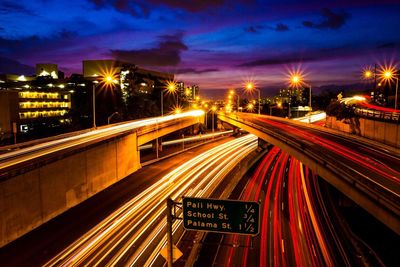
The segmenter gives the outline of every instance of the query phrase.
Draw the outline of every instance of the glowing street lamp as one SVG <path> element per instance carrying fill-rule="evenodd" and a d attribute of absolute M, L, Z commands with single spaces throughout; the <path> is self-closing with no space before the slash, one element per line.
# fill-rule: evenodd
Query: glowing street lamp
<path fill-rule="evenodd" d="M 251 112 L 254 110 L 254 105 L 251 103 L 250 102 L 247 106 L 247 110 Z"/>
<path fill-rule="evenodd" d="M 371 70 L 368 69 L 364 71 L 363 75 L 365 79 L 369 79 L 372 78 L 373 74 Z"/>
<path fill-rule="evenodd" d="M 397 105 L 398 89 L 398 85 L 399 79 L 397 74 L 396 76 L 396 71 L 394 67 L 390 66 L 385 68 L 381 71 L 381 79 L 386 82 L 390 82 L 389 83 L 393 80 L 396 80 L 395 95 L 395 100 L 394 109 L 397 110 Z"/>
<path fill-rule="evenodd" d="M 245 87 L 247 91 L 249 91 L 250 92 L 254 90 L 258 92 L 258 114 L 260 114 L 260 101 L 261 103 L 260 90 L 256 88 L 255 87 L 255 86 L 253 82 L 247 82 Z"/>
<path fill-rule="evenodd" d="M 290 85 L 293 87 L 298 87 L 304 85 L 309 87 L 309 105 L 311 111 L 312 109 L 312 87 L 311 85 L 304 82 L 303 79 L 302 75 L 299 73 L 293 73 L 290 77 Z"/>
<path fill-rule="evenodd" d="M 182 109 L 179 107 L 178 106 L 175 110 L 175 114 L 179 114 L 182 113 Z"/>
<path fill-rule="evenodd" d="M 239 112 L 239 100 L 240 98 L 238 94 L 237 95 L 233 89 L 232 88 L 229 92 L 229 98 L 230 100 L 232 96 L 236 96 L 237 98 L 237 112 Z"/>
<path fill-rule="evenodd" d="M 111 86 L 118 83 L 118 80 L 112 75 L 107 75 L 102 77 L 101 83 L 98 81 L 97 80 L 93 81 L 92 88 L 92 98 L 93 104 L 92 102 L 93 112 L 93 126 L 94 130 L 97 126 L 96 125 L 96 102 L 95 95 L 96 97 L 95 91 L 99 84 L 102 84 L 107 86 Z"/>
<path fill-rule="evenodd" d="M 163 103 L 163 96 L 164 92 L 171 93 L 175 93 L 177 89 L 176 84 L 176 82 L 174 81 L 171 81 L 167 82 L 166 88 L 165 90 L 161 90 L 161 116 L 163 116 L 163 108 L 164 110 Z"/>

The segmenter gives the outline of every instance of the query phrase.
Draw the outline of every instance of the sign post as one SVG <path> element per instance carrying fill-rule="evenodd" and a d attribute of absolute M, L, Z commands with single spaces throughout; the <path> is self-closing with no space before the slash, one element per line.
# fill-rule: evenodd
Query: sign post
<path fill-rule="evenodd" d="M 257 235 L 259 232 L 259 214 L 260 210 L 258 202 L 250 202 L 231 200 L 224 200 L 201 198 L 183 197 L 183 216 L 184 228 L 188 230 L 207 231 L 226 233 L 232 233 L 250 235 Z"/>

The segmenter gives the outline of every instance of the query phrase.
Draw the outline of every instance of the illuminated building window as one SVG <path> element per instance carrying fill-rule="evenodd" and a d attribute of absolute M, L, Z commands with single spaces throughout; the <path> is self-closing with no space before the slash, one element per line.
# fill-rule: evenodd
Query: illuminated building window
<path fill-rule="evenodd" d="M 71 107 L 71 103 L 69 102 L 34 102 L 26 101 L 28 102 L 21 102 L 20 101 L 19 106 L 21 109 L 36 108 L 69 108 Z"/>
<path fill-rule="evenodd" d="M 44 117 L 56 117 L 65 116 L 63 115 L 67 114 L 67 110 L 52 110 L 50 111 L 46 111 L 24 112 L 20 112 L 19 115 L 20 119 L 30 119 Z"/>
<path fill-rule="evenodd" d="M 57 99 L 61 96 L 60 95 L 59 93 L 41 92 L 34 92 L 27 91 L 23 92 L 19 92 L 19 97 L 22 98 L 36 98 L 53 99 Z"/>

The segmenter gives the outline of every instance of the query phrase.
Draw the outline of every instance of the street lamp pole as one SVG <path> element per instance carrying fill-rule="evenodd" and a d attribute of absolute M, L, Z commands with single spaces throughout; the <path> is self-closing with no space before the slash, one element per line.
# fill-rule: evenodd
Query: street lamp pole
<path fill-rule="evenodd" d="M 214 120 L 215 112 L 217 109 L 217 107 L 216 106 L 212 106 L 211 111 L 212 109 L 212 131 L 214 134 Z"/>
<path fill-rule="evenodd" d="M 212 111 L 212 133 L 214 133 L 214 117 L 215 111 Z"/>
<path fill-rule="evenodd" d="M 161 116 L 163 116 L 163 92 L 165 91 L 161 90 Z"/>
<path fill-rule="evenodd" d="M 95 130 L 96 126 L 96 106 L 95 95 L 96 83 L 93 83 L 92 88 L 92 99 L 93 115 L 93 127 Z"/>
<path fill-rule="evenodd" d="M 92 98 L 93 116 L 93 127 L 95 130 L 96 126 L 96 93 L 95 91 L 98 85 L 95 84 L 99 84 L 99 81 L 95 80 L 92 84 Z M 112 76 L 102 76 L 101 84 L 109 86 L 108 85 L 112 86 L 114 83 L 118 83 L 114 77 Z"/>
<path fill-rule="evenodd" d="M 249 81 L 246 85 L 246 89 L 249 91 L 255 90 L 258 91 L 258 113 L 260 116 L 260 109 L 261 111 L 260 107 L 261 97 L 261 93 L 260 89 L 255 88 L 255 87 L 254 83 L 250 82 Z"/>
<path fill-rule="evenodd" d="M 397 105 L 398 91 L 398 87 L 399 79 L 398 77 L 394 77 L 396 78 L 396 82 L 395 95 L 395 104 L 394 109 L 397 110 Z"/>

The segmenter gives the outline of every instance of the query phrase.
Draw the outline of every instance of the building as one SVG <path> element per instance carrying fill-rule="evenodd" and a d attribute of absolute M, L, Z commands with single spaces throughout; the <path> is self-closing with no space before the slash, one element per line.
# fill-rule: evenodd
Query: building
<path fill-rule="evenodd" d="M 30 76 L 7 74 L 0 75 L 0 142 L 2 136 L 11 137 L 15 131 L 20 136 L 30 136 L 34 138 L 63 132 L 87 128 L 93 125 L 94 111 L 96 115 L 96 126 L 107 124 L 107 117 L 116 112 L 120 114 L 121 119 L 135 119 L 160 115 L 160 94 L 166 87 L 168 83 L 174 80 L 173 74 L 143 69 L 131 64 L 114 60 L 84 60 L 83 65 L 83 74 L 73 74 L 70 78 L 64 79 L 56 64 L 36 64 L 36 76 Z M 166 111 L 173 106 L 173 98 L 165 93 L 164 106 Z M 96 103 L 93 107 L 93 96 Z"/>
<path fill-rule="evenodd" d="M 40 64 L 36 64 L 36 75 L 37 77 L 42 76 L 50 76 L 54 79 L 58 79 L 59 77 L 58 73 L 59 73 L 57 64 L 45 63 L 38 63 Z"/>
<path fill-rule="evenodd" d="M 163 89 L 169 81 L 174 81 L 174 75 L 172 74 L 166 73 L 140 68 L 133 64 L 115 60 L 83 60 L 83 78 L 90 80 L 100 80 L 106 77 L 112 77 L 117 80 L 120 86 L 122 93 L 125 98 L 132 94 L 152 94 L 154 89 Z"/>
<path fill-rule="evenodd" d="M 22 135 L 34 132 L 39 128 L 52 128 L 67 124 L 71 122 L 69 114 L 71 107 L 71 93 L 65 84 L 60 81 L 55 81 L 44 83 L 41 81 L 33 80 L 29 82 L 13 81 L 2 84 L 2 90 L 0 90 L 0 131 L 3 136 L 8 137 L 14 134 Z"/>
<path fill-rule="evenodd" d="M 179 94 L 182 99 L 186 99 L 188 102 L 192 102 L 199 98 L 199 95 L 200 91 L 199 86 L 195 85 L 185 87 L 183 82 L 178 82 L 177 85 Z"/>

